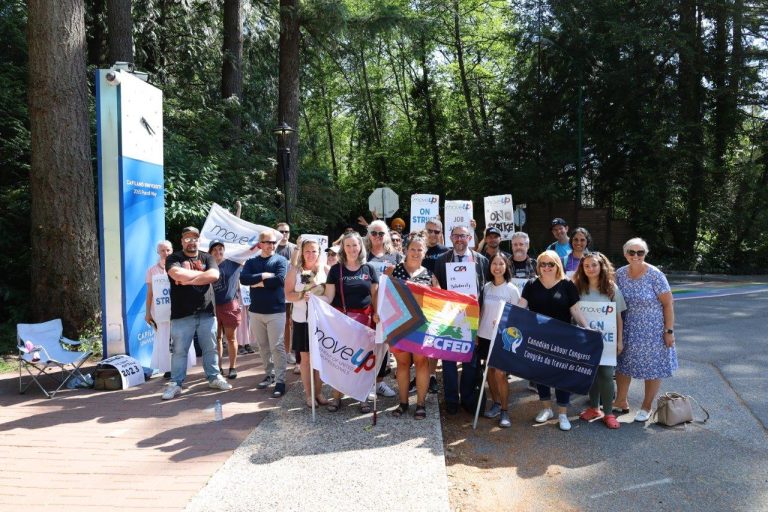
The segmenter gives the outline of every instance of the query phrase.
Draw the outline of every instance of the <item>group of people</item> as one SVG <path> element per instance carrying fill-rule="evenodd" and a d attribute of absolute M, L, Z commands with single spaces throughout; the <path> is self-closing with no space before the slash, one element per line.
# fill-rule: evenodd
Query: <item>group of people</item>
<path fill-rule="evenodd" d="M 222 341 L 216 342 L 217 323 L 228 343 L 229 379 L 236 378 L 237 332 L 243 321 L 239 294 L 240 284 L 251 290 L 248 311 L 249 339 L 257 343 L 266 375 L 257 388 L 272 388 L 273 398 L 284 396 L 288 354 L 298 362 L 307 406 L 326 406 L 331 413 L 340 409 L 342 393 L 335 389 L 326 398 L 318 372 L 310 375 L 310 335 L 308 327 L 308 301 L 312 294 L 357 321 L 373 328 L 378 321 L 377 292 L 380 274 L 426 286 L 447 288 L 447 265 L 457 262 L 472 263 L 481 313 L 476 348 L 471 361 L 459 364 L 451 361 L 442 361 L 445 413 L 456 415 L 461 407 L 473 413 L 479 400 L 483 400 L 482 375 L 497 330 L 490 312 L 498 310 L 498 303 L 509 303 L 569 323 L 589 328 L 578 306 L 579 301 L 616 303 L 617 366 L 600 366 L 589 394 L 589 405 L 579 416 L 584 421 L 601 419 L 609 429 L 620 428 L 616 415 L 629 413 L 628 390 L 632 378 L 645 380 L 645 396 L 633 419 L 647 422 L 662 379 L 670 376 L 677 367 L 674 332 L 674 310 L 669 284 L 661 271 L 644 260 L 650 250 L 644 240 L 635 237 L 624 244 L 623 253 L 628 264 L 616 270 L 604 254 L 591 250 L 591 235 L 582 227 L 570 231 L 564 219 L 556 218 L 550 224 L 555 241 L 535 259 L 529 256 L 530 237 L 522 231 L 511 235 L 511 255 L 500 249 L 502 233 L 494 227 L 488 227 L 476 250 L 469 249 L 475 226 L 455 226 L 449 234 L 452 247 L 443 246 L 443 227 L 440 218 L 429 219 L 423 231 L 405 233 L 405 223 L 398 219 L 390 226 L 378 219 L 368 224 L 365 238 L 350 228 L 326 250 L 326 262 L 321 256 L 321 247 L 314 238 L 298 239 L 296 245 L 289 243 L 290 227 L 285 223 L 261 232 L 252 257 L 242 265 L 225 259 L 223 242 L 214 239 L 206 252 L 198 250 L 199 231 L 192 226 L 182 230 L 182 250 L 174 253 L 167 241 L 157 245 L 161 260 L 151 271 L 158 275 L 164 269 L 170 282 L 170 380 L 161 398 L 170 400 L 181 393 L 193 336 L 197 336 L 210 388 L 231 389 L 219 365 L 222 358 Z M 383 381 L 388 364 L 381 365 L 373 392 L 400 400 L 392 415 L 403 416 L 409 412 L 409 394 L 416 393 L 414 419 L 426 418 L 426 394 L 438 392 L 437 361 L 390 346 L 397 365 L 397 392 Z M 491 404 L 483 416 L 499 420 L 499 427 L 510 427 L 508 375 L 489 366 L 488 385 Z M 542 406 L 534 421 L 544 423 L 554 418 L 551 387 L 533 382 Z M 565 389 L 554 389 L 558 428 L 567 432 L 571 427 L 567 412 L 571 394 Z M 154 322 L 150 283 L 153 279 L 148 271 L 147 322 Z M 362 413 L 370 412 L 371 406 L 367 399 L 358 405 Z"/>

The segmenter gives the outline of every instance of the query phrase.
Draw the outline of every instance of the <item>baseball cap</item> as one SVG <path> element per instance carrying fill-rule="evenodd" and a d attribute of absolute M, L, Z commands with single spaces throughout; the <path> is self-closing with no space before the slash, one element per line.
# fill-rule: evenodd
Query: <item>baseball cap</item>
<path fill-rule="evenodd" d="M 568 226 L 567 222 L 564 219 L 560 218 L 554 218 L 551 222 L 551 227 L 554 227 L 558 225 L 567 226 Z"/>
<path fill-rule="evenodd" d="M 338 255 L 340 251 L 340 247 L 338 245 L 334 245 L 334 246 L 329 247 L 324 251 L 327 253 L 331 253 L 331 252 L 337 255 Z"/>
<path fill-rule="evenodd" d="M 497 228 L 493 226 L 489 227 L 485 230 L 485 236 L 487 236 L 490 234 L 492 234 L 500 236 L 502 235 L 501 231 Z"/>
<path fill-rule="evenodd" d="M 182 229 L 182 236 L 183 236 L 189 233 L 193 233 L 199 237 L 200 233 L 198 229 L 193 226 L 189 226 Z"/>
<path fill-rule="evenodd" d="M 220 245 L 223 247 L 225 247 L 224 243 L 222 240 L 218 239 L 215 239 L 211 241 L 209 245 L 209 252 L 212 251 L 212 250 L 215 246 Z"/>

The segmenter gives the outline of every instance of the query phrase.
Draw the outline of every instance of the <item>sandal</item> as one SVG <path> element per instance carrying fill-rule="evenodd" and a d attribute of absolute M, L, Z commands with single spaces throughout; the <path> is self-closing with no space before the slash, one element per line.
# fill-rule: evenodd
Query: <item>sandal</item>
<path fill-rule="evenodd" d="M 602 416 L 602 415 L 599 409 L 590 407 L 583 411 L 579 416 L 580 419 L 584 421 L 591 421 L 596 419 Z"/>
<path fill-rule="evenodd" d="M 338 411 L 341 405 L 341 398 L 335 398 L 328 401 L 327 410 L 330 412 L 334 412 Z"/>
<path fill-rule="evenodd" d="M 408 403 L 400 403 L 397 408 L 392 411 L 392 415 L 395 417 L 400 417 L 405 413 L 408 411 L 409 405 Z"/>
<path fill-rule="evenodd" d="M 329 404 L 329 400 L 327 399 L 322 395 L 316 395 L 315 398 L 317 404 L 322 405 L 327 405 Z"/>
<path fill-rule="evenodd" d="M 229 368 L 228 377 L 226 378 L 231 379 L 236 379 L 238 374 L 237 373 L 236 369 L 233 367 L 234 368 Z"/>
<path fill-rule="evenodd" d="M 372 411 L 372 407 L 370 403 L 367 401 L 365 401 L 360 403 L 360 411 L 362 414 L 366 414 L 371 412 Z"/>
<path fill-rule="evenodd" d="M 417 405 L 415 410 L 414 417 L 417 420 L 421 420 L 426 419 L 426 410 L 425 405 Z"/>
<path fill-rule="evenodd" d="M 615 415 L 611 414 L 603 416 L 603 420 L 604 424 L 610 429 L 617 429 L 621 426 L 617 420 Z"/>
<path fill-rule="evenodd" d="M 318 404 L 319 403 L 315 402 L 307 400 L 305 403 L 306 407 L 311 409 L 313 406 L 317 406 Z"/>

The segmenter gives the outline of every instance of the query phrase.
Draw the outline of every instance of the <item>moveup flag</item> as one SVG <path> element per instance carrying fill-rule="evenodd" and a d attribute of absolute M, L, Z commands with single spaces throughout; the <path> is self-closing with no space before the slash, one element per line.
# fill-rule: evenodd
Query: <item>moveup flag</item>
<path fill-rule="evenodd" d="M 346 316 L 317 297 L 311 295 L 308 308 L 308 317 L 311 361 L 314 369 L 319 371 L 321 379 L 334 388 L 360 401 L 366 400 L 375 382 L 375 378 L 385 352 L 385 345 L 376 345 L 374 341 L 374 330 Z"/>
<path fill-rule="evenodd" d="M 599 364 L 603 347 L 602 336 L 599 332 L 580 328 L 560 321 L 507 303 L 504 309 L 488 362 L 488 366 L 500 369 L 527 380 L 584 395 L 588 394 Z"/>
<path fill-rule="evenodd" d="M 397 349 L 412 353 L 451 361 L 466 362 L 471 360 L 479 321 L 479 308 L 477 300 L 467 295 L 440 289 L 423 286 L 386 277 L 380 276 L 377 305 L 384 340 Z"/>

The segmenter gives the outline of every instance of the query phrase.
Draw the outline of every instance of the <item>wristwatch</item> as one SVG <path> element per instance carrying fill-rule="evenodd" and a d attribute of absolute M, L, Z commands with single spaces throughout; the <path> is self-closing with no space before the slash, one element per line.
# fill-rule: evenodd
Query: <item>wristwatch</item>
<path fill-rule="evenodd" d="M 672 329 L 667 329 L 666 328 L 665 333 L 670 334 L 674 334 L 674 330 Z"/>

